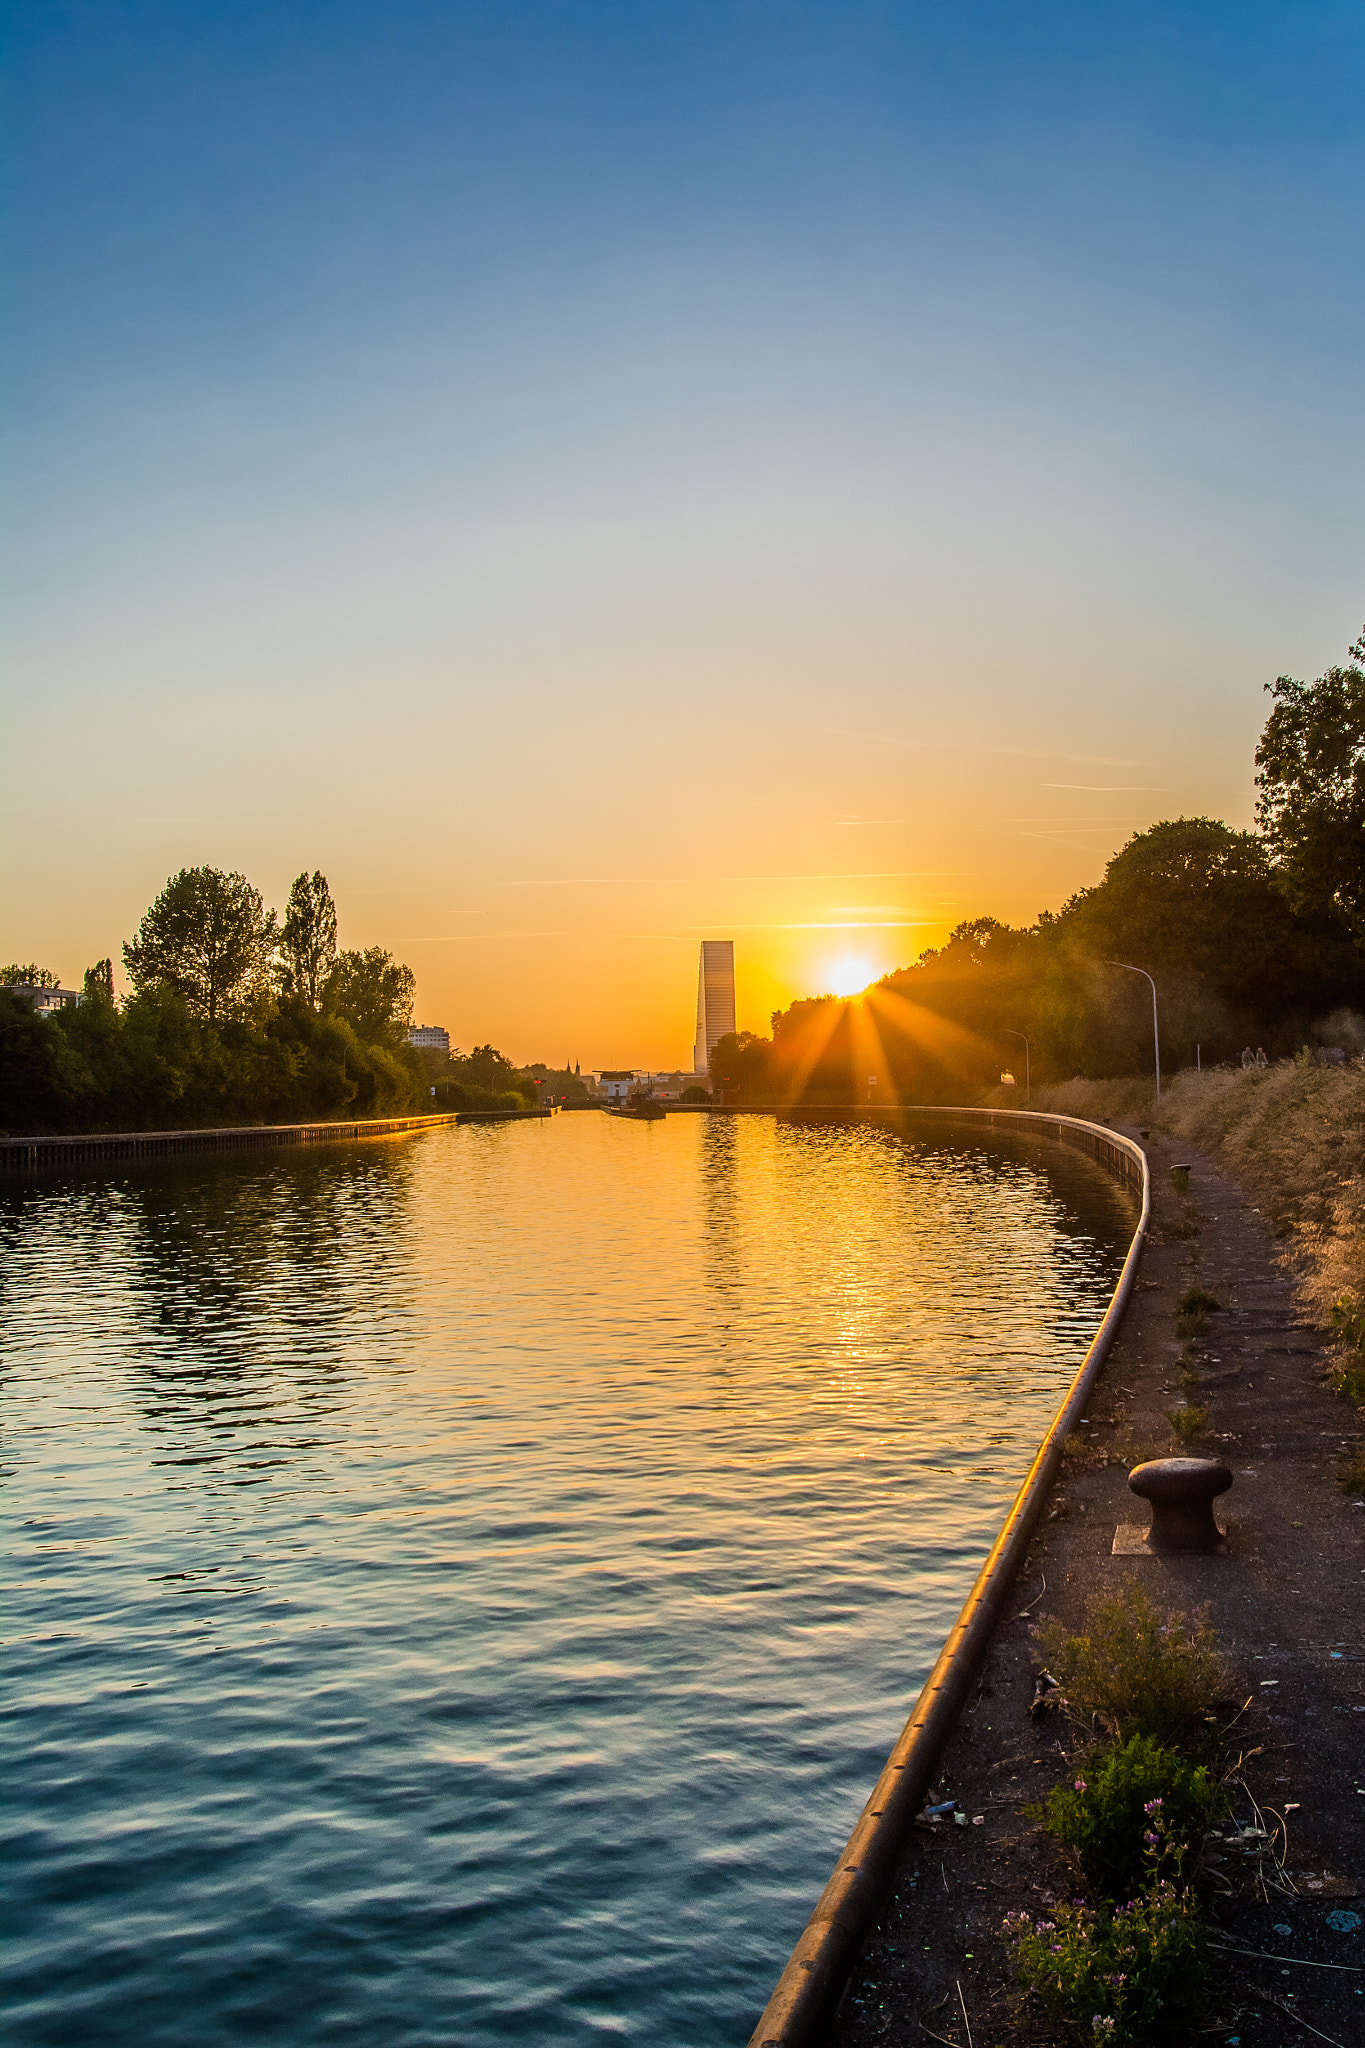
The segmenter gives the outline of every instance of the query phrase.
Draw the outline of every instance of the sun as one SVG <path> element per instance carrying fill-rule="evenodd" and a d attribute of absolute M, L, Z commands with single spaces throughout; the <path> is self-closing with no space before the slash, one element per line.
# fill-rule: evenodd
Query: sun
<path fill-rule="evenodd" d="M 834 995 L 844 998 L 861 993 L 876 977 L 876 970 L 865 957 L 845 957 L 834 963 L 831 972 L 832 978 L 831 985 Z"/>

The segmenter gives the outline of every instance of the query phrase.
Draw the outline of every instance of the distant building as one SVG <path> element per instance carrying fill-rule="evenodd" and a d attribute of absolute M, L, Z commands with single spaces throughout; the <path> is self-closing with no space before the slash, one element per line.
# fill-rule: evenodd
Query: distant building
<path fill-rule="evenodd" d="M 730 940 L 703 940 L 700 947 L 694 1072 L 698 1075 L 708 1074 L 712 1052 L 720 1038 L 735 1031 L 734 946 Z"/>
<path fill-rule="evenodd" d="M 686 1090 L 696 1086 L 696 1076 L 693 1071 L 675 1070 L 671 1072 L 658 1072 L 648 1077 L 649 1090 L 655 1100 L 667 1101 L 679 1101 Z"/>
<path fill-rule="evenodd" d="M 78 1005 L 83 999 L 82 992 L 55 987 L 39 986 L 29 983 L 16 983 L 11 985 L 14 993 L 27 998 L 36 1014 L 49 1017 L 66 1008 Z"/>
<path fill-rule="evenodd" d="M 599 1070 L 594 1076 L 600 1094 L 606 1099 L 612 1101 L 623 1101 L 645 1078 L 641 1070 Z"/>
<path fill-rule="evenodd" d="M 444 1027 L 434 1026 L 416 1026 L 409 1029 L 407 1036 L 409 1044 L 421 1048 L 438 1050 L 448 1054 L 450 1050 L 450 1040 L 448 1031 Z"/>

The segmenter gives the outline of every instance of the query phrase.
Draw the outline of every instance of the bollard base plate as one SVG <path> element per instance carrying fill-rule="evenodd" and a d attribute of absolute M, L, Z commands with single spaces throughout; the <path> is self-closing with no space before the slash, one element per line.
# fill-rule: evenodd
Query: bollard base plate
<path fill-rule="evenodd" d="M 1115 1531 L 1111 1554 L 1117 1556 L 1221 1556 L 1229 1533 L 1228 1526 L 1221 1521 L 1216 1521 L 1220 1542 L 1219 1549 L 1212 1551 L 1153 1551 L 1147 1541 L 1148 1527 L 1135 1524 L 1119 1524 Z"/>

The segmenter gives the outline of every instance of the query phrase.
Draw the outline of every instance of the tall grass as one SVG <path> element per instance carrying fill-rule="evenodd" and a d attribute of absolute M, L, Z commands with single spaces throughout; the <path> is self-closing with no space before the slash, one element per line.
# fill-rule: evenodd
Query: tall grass
<path fill-rule="evenodd" d="M 1303 1297 L 1321 1326 L 1329 1325 L 1332 1304 L 1343 1296 L 1365 1299 L 1365 1069 L 1357 1064 L 1328 1069 L 1301 1057 L 1258 1070 L 1182 1071 L 1166 1084 L 1158 1104 L 1148 1081 L 1074 1081 L 1033 1090 L 1034 1108 L 1113 1123 L 1134 1124 L 1170 1135 L 1217 1160 L 1252 1197 L 1280 1241 Z"/>

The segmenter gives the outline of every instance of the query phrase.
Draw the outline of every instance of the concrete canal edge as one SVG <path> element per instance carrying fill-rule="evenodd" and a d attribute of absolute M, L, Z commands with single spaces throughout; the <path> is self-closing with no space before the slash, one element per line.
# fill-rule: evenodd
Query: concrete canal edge
<path fill-rule="evenodd" d="M 749 2048 L 810 2048 L 824 2038 L 849 1974 L 859 1955 L 909 1830 L 934 1777 L 941 1751 L 963 1708 L 1037 1524 L 1038 1518 L 1061 1461 L 1066 1438 L 1087 1409 L 1092 1386 L 1118 1329 L 1133 1287 L 1150 1218 L 1151 1196 L 1148 1160 L 1139 1145 L 1102 1126 L 1076 1119 L 1018 1111 L 916 1108 L 906 1116 L 969 1122 L 1025 1131 L 1084 1149 L 1141 1194 L 1141 1214 L 1116 1287 L 1092 1344 L 1051 1423 L 1018 1494 L 911 1714 L 751 2037 Z"/>
<path fill-rule="evenodd" d="M 549 1110 L 466 1112 L 381 1119 L 209 1129 L 23 1137 L 0 1140 L 0 1176 L 97 1164 L 112 1160 L 140 1160 L 183 1155 L 240 1152 L 400 1136 L 470 1121 L 542 1120 L 554 1113 Z"/>

